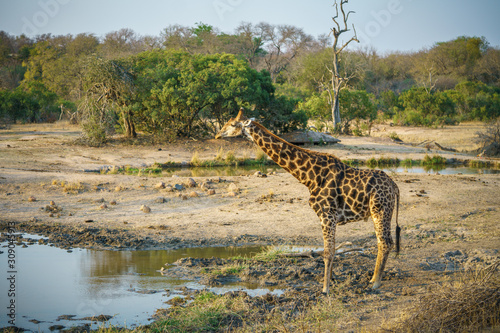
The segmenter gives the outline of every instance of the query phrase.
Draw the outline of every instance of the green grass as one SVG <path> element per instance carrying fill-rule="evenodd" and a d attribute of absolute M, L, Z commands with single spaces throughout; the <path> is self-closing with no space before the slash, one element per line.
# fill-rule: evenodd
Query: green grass
<path fill-rule="evenodd" d="M 204 267 L 201 271 L 202 273 L 211 275 L 216 276 L 220 276 L 237 275 L 249 266 L 243 265 L 230 265 L 228 266 L 223 267 L 220 269 L 209 270 L 205 268 Z"/>
<path fill-rule="evenodd" d="M 413 160 L 408 158 L 403 160 L 400 163 L 401 166 L 405 167 L 409 167 L 421 165 L 421 162 L 417 160 Z"/>
<path fill-rule="evenodd" d="M 235 310 L 233 302 L 228 298 L 222 295 L 217 295 L 210 292 L 203 292 L 196 296 L 192 303 L 186 307 L 172 307 L 165 318 L 154 323 L 149 327 L 151 332 L 210 332 L 217 331 L 235 319 L 242 316 Z"/>
<path fill-rule="evenodd" d="M 360 165 L 361 163 L 362 165 L 362 162 L 356 159 L 349 159 L 345 160 L 342 160 L 342 162 L 352 167 L 356 167 Z"/>
<path fill-rule="evenodd" d="M 428 155 L 427 154 L 421 162 L 422 165 L 425 166 L 429 166 L 446 165 L 446 158 L 443 157 L 438 155 L 434 155 L 431 157 Z"/>
<path fill-rule="evenodd" d="M 393 158 L 381 157 L 377 159 L 373 157 L 372 157 L 365 162 L 366 166 L 370 167 L 371 168 L 380 167 L 399 166 L 400 162 L 400 160 L 396 158 Z"/>

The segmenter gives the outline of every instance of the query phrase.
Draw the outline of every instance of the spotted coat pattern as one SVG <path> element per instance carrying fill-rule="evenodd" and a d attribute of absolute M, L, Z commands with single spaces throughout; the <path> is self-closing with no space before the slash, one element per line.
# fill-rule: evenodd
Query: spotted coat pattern
<path fill-rule="evenodd" d="M 378 255 L 372 280 L 374 289 L 380 287 L 382 274 L 390 251 L 393 245 L 391 234 L 391 220 L 394 208 L 399 206 L 399 189 L 393 180 L 383 171 L 375 170 L 362 170 L 350 167 L 342 162 L 334 155 L 307 150 L 293 145 L 273 134 L 260 124 L 243 116 L 242 109 L 238 115 L 227 123 L 216 136 L 216 138 L 234 136 L 244 134 L 255 143 L 275 162 L 291 174 L 309 189 L 310 193 L 309 204 L 320 218 L 324 242 L 324 256 L 325 270 L 323 292 L 328 293 L 332 272 L 332 267 L 335 250 L 335 238 L 336 226 L 359 220 L 366 220 L 371 216 L 374 223 L 378 246 Z M 396 251 L 399 251 L 399 225 L 396 229 Z"/>

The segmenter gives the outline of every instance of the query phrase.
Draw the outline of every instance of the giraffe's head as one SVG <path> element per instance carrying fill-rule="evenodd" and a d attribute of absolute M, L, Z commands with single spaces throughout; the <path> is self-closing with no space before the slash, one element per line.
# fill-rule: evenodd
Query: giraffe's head
<path fill-rule="evenodd" d="M 243 108 L 241 108 L 238 114 L 235 118 L 231 118 L 221 129 L 216 135 L 215 138 L 218 139 L 224 137 L 233 137 L 238 136 L 243 134 L 242 131 L 243 131 L 244 123 L 248 121 L 248 120 L 243 114 Z"/>

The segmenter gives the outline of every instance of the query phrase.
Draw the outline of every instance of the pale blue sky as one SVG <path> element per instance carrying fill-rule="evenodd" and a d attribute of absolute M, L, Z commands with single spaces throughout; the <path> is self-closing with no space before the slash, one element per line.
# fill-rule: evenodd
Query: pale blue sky
<path fill-rule="evenodd" d="M 108 32 L 124 28 L 130 28 L 140 35 L 159 35 L 161 30 L 173 23 L 193 27 L 197 21 L 210 24 L 224 32 L 232 33 L 237 25 L 243 21 L 255 23 L 288 24 L 303 28 L 305 32 L 316 37 L 321 34 L 328 33 L 332 25 L 331 18 L 334 14 L 333 1 L 326 0 L 156 0 L 132 1 L 128 0 L 0 0 L 0 29 L 14 35 L 25 33 L 31 36 L 44 33 L 63 34 L 93 33 L 99 37 Z M 349 21 L 354 24 L 361 40 L 359 47 L 373 47 L 380 53 L 391 51 L 415 51 L 431 46 L 436 42 L 450 40 L 462 35 L 473 36 L 485 36 L 492 46 L 500 46 L 500 0 L 350 0 L 346 7 L 357 12 L 351 15 Z"/>

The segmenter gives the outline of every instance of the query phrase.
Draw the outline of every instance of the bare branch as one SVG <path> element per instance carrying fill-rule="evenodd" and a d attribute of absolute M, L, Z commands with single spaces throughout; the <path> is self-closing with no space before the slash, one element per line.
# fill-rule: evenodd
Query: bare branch
<path fill-rule="evenodd" d="M 337 21 L 338 15 L 339 14 L 338 10 L 338 6 L 337 1 L 335 1 L 334 6 L 336 10 L 336 15 L 333 17 L 332 18 L 333 22 L 335 23 L 337 27 L 336 31 L 340 31 L 341 29 L 340 25 Z M 336 33 L 335 30 L 335 28 L 333 28 L 332 31 L 334 31 L 334 35 Z M 342 7 L 342 2 L 341 5 Z"/>

